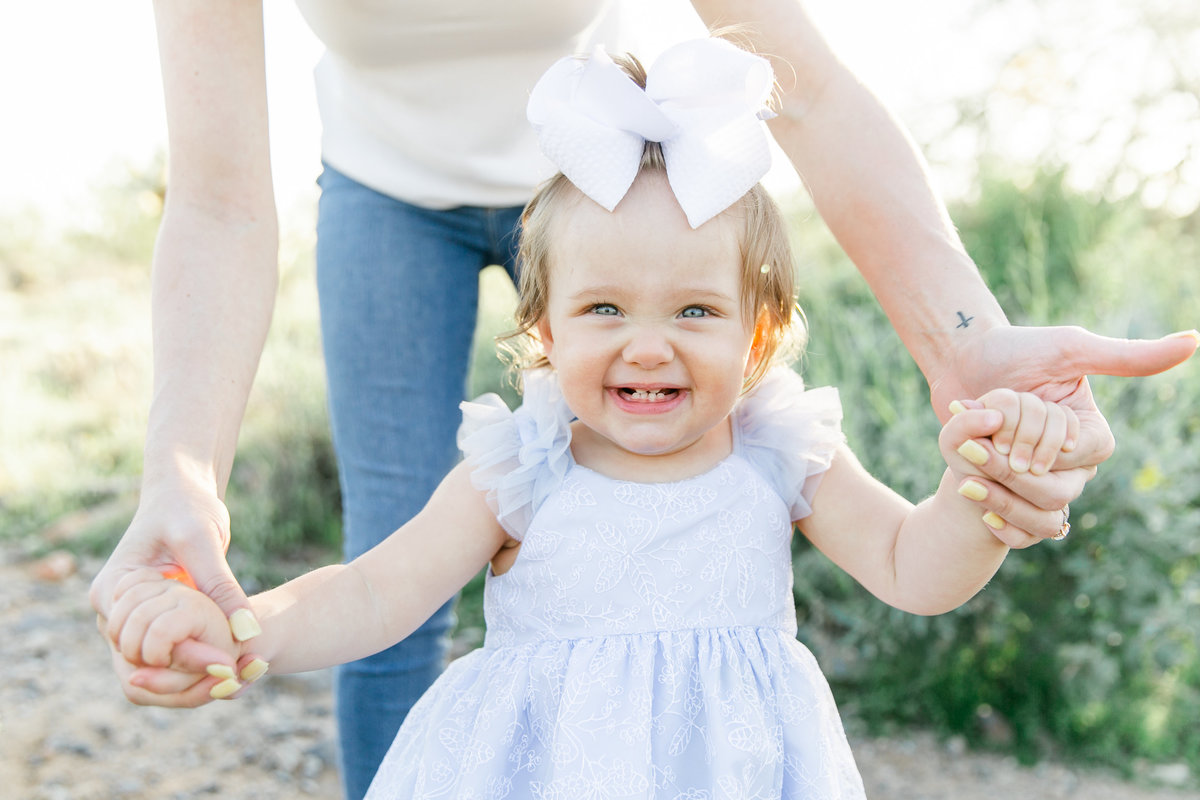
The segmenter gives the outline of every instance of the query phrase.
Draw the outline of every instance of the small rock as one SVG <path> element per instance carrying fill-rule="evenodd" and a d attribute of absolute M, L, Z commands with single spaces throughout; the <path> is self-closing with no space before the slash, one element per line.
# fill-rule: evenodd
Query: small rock
<path fill-rule="evenodd" d="M 141 794 L 145 791 L 145 786 L 142 781 L 136 778 L 126 777 L 117 781 L 113 788 L 116 797 L 126 797 L 137 796 Z"/>
<path fill-rule="evenodd" d="M 91 759 L 94 755 L 92 747 L 87 743 L 68 735 L 53 734 L 45 740 L 44 747 L 53 755 L 75 755 Z"/>
<path fill-rule="evenodd" d="M 78 561 L 74 554 L 65 550 L 56 550 L 34 562 L 31 568 L 34 576 L 39 580 L 47 582 L 60 582 L 75 574 L 78 568 Z"/>
<path fill-rule="evenodd" d="M 293 774 L 299 766 L 303 758 L 303 754 L 300 748 L 289 742 L 280 744 L 271 752 L 273 765 L 277 771 L 287 774 Z"/>
<path fill-rule="evenodd" d="M 1187 785 L 1191 779 L 1191 772 L 1189 766 L 1185 763 L 1157 764 L 1148 770 L 1148 777 L 1155 782 L 1174 787 L 1181 787 Z"/>
<path fill-rule="evenodd" d="M 303 756 L 299 766 L 299 773 L 301 777 L 310 779 L 315 778 L 321 774 L 325 768 L 323 760 L 317 755 L 311 752 Z"/>
<path fill-rule="evenodd" d="M 976 711 L 976 722 L 984 740 L 990 745 L 1002 749 L 1010 748 L 1015 739 L 1015 733 L 1011 724 L 1003 715 L 988 705 L 982 704 Z"/>

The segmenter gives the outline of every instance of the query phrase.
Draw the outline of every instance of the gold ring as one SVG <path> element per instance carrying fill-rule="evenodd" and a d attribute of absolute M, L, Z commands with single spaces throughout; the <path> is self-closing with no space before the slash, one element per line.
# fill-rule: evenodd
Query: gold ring
<path fill-rule="evenodd" d="M 1062 514 L 1063 516 L 1061 528 L 1056 534 L 1051 537 L 1053 541 L 1061 541 L 1067 537 L 1071 529 L 1069 521 L 1069 506 L 1065 506 L 1062 510 Z"/>

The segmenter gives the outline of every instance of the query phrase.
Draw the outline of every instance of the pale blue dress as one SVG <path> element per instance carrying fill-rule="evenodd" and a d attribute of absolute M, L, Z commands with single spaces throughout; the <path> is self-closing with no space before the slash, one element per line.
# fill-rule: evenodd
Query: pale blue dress
<path fill-rule="evenodd" d="M 642 484 L 611 479 L 574 463 L 569 446 L 571 415 L 549 370 L 527 373 L 524 405 L 512 413 L 494 395 L 465 404 L 460 444 L 499 521 L 522 545 L 514 565 L 501 576 L 487 575 L 485 591 L 486 638 L 483 647 L 454 662 L 410 712 L 373 782 L 368 798 L 501 798 L 546 800 L 780 798 L 827 800 L 866 797 L 829 688 L 811 653 L 797 641 L 790 552 L 791 522 L 810 513 L 809 501 L 840 440 L 841 408 L 834 388 L 805 391 L 799 376 L 777 368 L 733 411 L 734 452 L 705 473 L 678 482 Z"/>

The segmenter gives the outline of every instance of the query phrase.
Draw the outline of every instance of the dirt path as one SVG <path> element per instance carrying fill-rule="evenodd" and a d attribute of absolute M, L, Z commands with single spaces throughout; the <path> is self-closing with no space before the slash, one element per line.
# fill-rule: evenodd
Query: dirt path
<path fill-rule="evenodd" d="M 238 701 L 215 703 L 194 712 L 135 707 L 122 699 L 86 600 L 87 585 L 98 563 L 74 564 L 65 556 L 57 562 L 31 562 L 0 546 L 0 797 L 12 800 L 90 800 L 227 797 L 242 800 L 280 800 L 305 796 L 338 798 L 328 674 L 270 677 Z M 905 738 L 852 740 L 871 800 L 979 800 L 1041 798 L 1074 798 L 1090 800 L 1200 800 L 1200 791 L 1133 785 L 1103 773 L 1083 772 L 1051 762 L 1026 770 L 1010 759 L 943 746 L 928 734 Z"/>

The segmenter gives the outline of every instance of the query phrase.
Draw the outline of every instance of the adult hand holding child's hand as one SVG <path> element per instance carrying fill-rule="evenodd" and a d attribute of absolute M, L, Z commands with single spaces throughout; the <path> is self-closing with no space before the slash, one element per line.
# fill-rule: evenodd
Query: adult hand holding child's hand
<path fill-rule="evenodd" d="M 1200 344 L 1200 335 L 1193 331 L 1180 332 L 1154 340 L 1134 340 L 1103 337 L 1079 327 L 1026 327 L 1002 325 L 979 332 L 961 345 L 942 374 L 928 376 L 934 410 L 944 423 L 950 416 L 949 405 L 952 401 L 979 397 L 990 390 L 1001 388 L 1033 393 L 1042 399 L 1071 407 L 1079 417 L 1081 435 L 1074 449 L 1058 458 L 1057 470 L 1099 465 L 1111 455 L 1116 444 L 1106 421 L 1096 405 L 1087 382 L 1087 375 L 1107 375 L 1129 377 L 1150 376 L 1171 368 L 1190 358 Z M 1012 442 L 1007 432 L 995 441 L 1001 449 Z"/>
<path fill-rule="evenodd" d="M 983 409 L 984 402 L 966 401 L 962 398 L 986 399 L 985 394 L 1003 386 L 1015 392 L 1025 392 L 1070 411 L 1078 427 L 1072 443 L 1056 455 L 1049 473 L 1035 468 L 1034 442 L 1025 441 L 1016 422 L 1021 414 L 1009 412 L 1010 423 L 997 422 L 993 429 L 983 430 L 978 417 L 972 417 L 967 452 L 956 453 L 962 472 L 983 478 L 994 534 L 1011 547 L 1027 547 L 1052 536 L 1065 527 L 1068 503 L 1080 496 L 1086 483 L 1096 475 L 1096 467 L 1111 455 L 1116 443 L 1105 418 L 1096 405 L 1086 378 L 1090 373 L 1131 377 L 1158 374 L 1186 360 L 1196 351 L 1200 336 L 1194 331 L 1179 332 L 1156 340 L 1131 340 L 1103 337 L 1078 327 L 1022 327 L 1002 325 L 977 333 L 956 352 L 949 366 L 939 375 L 929 376 L 933 406 L 944 423 L 952 415 L 951 402 L 966 403 L 960 408 Z M 942 437 L 955 437 L 966 420 L 948 423 Z"/>
<path fill-rule="evenodd" d="M 212 492 L 177 482 L 167 486 L 145 486 L 136 516 L 91 586 L 90 600 L 98 615 L 99 630 L 110 644 L 113 666 L 126 697 L 135 704 L 190 708 L 209 702 L 213 682 L 205 670 L 209 665 L 235 662 L 227 650 L 231 634 L 240 641 L 256 636 L 258 627 L 244 594 L 223 557 L 229 542 L 229 514 L 223 502 Z M 205 629 L 200 636 L 180 641 L 165 664 L 146 661 L 139 648 L 120 642 L 121 621 L 113 617 L 114 609 L 122 595 L 152 591 L 164 584 L 164 573 L 181 570 L 191 578 L 198 590 L 211 599 L 231 623 L 222 630 Z M 247 654 L 238 665 L 242 670 L 255 658 Z"/>
<path fill-rule="evenodd" d="M 1058 535 L 1065 528 L 1067 503 L 1074 499 L 1097 470 L 1094 466 L 1068 468 L 1055 471 L 1057 463 L 1071 452 L 1079 438 L 1079 418 L 1069 406 L 1043 401 L 1035 395 L 1003 389 L 990 392 L 974 400 L 953 401 L 949 407 L 954 416 L 944 426 L 938 441 L 944 458 L 960 480 L 958 493 L 977 504 L 983 521 L 997 538 L 1011 548 L 1023 548 Z M 1023 466 L 1019 471 L 1013 468 L 1013 462 Z"/>

